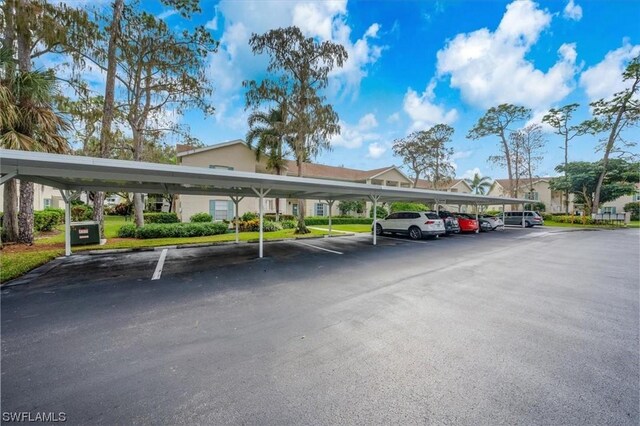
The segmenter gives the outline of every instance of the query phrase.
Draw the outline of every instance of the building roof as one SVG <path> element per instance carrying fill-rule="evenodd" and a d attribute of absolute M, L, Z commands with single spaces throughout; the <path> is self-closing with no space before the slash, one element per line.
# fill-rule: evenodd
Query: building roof
<path fill-rule="evenodd" d="M 492 185 L 498 184 L 507 191 L 511 189 L 511 185 L 510 184 L 509 179 L 495 179 Z M 533 184 L 537 183 L 541 181 L 547 182 L 554 177 L 534 177 Z M 520 183 L 519 187 L 521 188 L 525 186 L 529 185 L 529 180 L 525 178 L 524 179 L 520 179 Z"/>
<path fill-rule="evenodd" d="M 237 144 L 242 144 L 246 146 L 246 142 L 240 139 L 236 139 L 212 145 L 203 147 L 194 147 L 189 145 L 177 144 L 176 147 L 177 156 L 182 157 L 208 151 L 225 147 Z"/>
<path fill-rule="evenodd" d="M 424 179 L 419 179 L 417 183 L 417 188 L 428 189 L 433 189 L 437 190 L 444 191 L 448 190 L 457 184 L 461 182 L 468 186 L 469 186 L 464 179 L 455 179 L 443 180 L 439 182 L 435 189 L 432 182 Z"/>
<path fill-rule="evenodd" d="M 389 170 L 397 169 L 395 165 L 369 170 L 362 170 L 336 166 L 332 166 L 313 163 L 303 163 L 303 176 L 313 178 L 352 181 L 361 181 L 373 178 Z M 287 160 L 287 175 L 298 176 L 298 167 L 296 161 Z"/>

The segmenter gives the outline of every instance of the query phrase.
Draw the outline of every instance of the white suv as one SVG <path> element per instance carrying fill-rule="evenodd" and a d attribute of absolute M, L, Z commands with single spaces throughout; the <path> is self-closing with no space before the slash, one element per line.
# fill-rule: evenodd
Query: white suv
<path fill-rule="evenodd" d="M 376 230 L 376 235 L 381 235 L 384 233 L 390 233 L 407 234 L 410 238 L 415 240 L 420 239 L 424 236 L 432 236 L 436 238 L 446 233 L 444 222 L 435 212 L 395 212 L 383 219 L 377 221 Z"/>

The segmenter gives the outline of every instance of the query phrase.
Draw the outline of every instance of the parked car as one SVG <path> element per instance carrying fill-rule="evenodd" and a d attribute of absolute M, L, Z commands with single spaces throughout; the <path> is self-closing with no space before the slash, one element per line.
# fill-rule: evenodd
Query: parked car
<path fill-rule="evenodd" d="M 475 220 L 475 216 L 470 215 L 462 213 L 454 213 L 454 215 L 458 220 L 460 226 L 461 232 L 476 232 L 479 228 L 478 221 Z"/>
<path fill-rule="evenodd" d="M 456 234 L 460 232 L 460 226 L 458 222 L 457 218 L 455 218 L 451 212 L 447 211 L 440 211 L 436 214 L 438 214 L 440 218 L 444 221 L 446 232 L 446 234 Z"/>
<path fill-rule="evenodd" d="M 504 229 L 504 223 L 501 218 L 497 216 L 485 215 L 480 215 L 479 217 L 481 230 L 485 230 L 483 227 L 483 223 L 488 224 L 490 228 L 486 230 L 495 230 Z"/>
<path fill-rule="evenodd" d="M 430 212 L 396 212 L 389 215 L 384 219 L 378 220 L 376 226 L 376 234 L 381 235 L 384 233 L 405 234 L 415 240 L 423 238 L 423 236 L 432 236 L 436 238 L 446 233 L 445 226 L 443 220 L 439 218 L 437 214 Z"/>
<path fill-rule="evenodd" d="M 523 212 L 524 214 L 524 221 L 526 227 L 540 226 L 544 224 L 544 220 L 537 212 L 533 211 L 514 211 L 510 212 L 505 212 L 505 225 L 522 225 L 523 219 Z"/>

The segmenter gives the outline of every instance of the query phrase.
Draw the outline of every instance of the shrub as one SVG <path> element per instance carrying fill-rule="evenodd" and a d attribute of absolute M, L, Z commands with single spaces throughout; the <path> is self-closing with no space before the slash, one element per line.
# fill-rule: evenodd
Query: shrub
<path fill-rule="evenodd" d="M 116 214 L 114 206 L 104 206 L 104 208 L 103 210 L 105 215 L 112 215 Z"/>
<path fill-rule="evenodd" d="M 85 204 L 75 204 L 77 205 L 72 205 L 71 210 L 71 217 L 72 221 L 80 221 L 91 220 L 93 216 L 93 209 L 89 206 Z"/>
<path fill-rule="evenodd" d="M 640 201 L 636 201 L 638 202 L 631 202 L 624 205 L 624 211 L 626 212 L 630 212 L 631 214 L 631 220 L 640 220 Z"/>
<path fill-rule="evenodd" d="M 390 206 L 390 212 L 392 213 L 400 211 L 428 211 L 430 210 L 426 205 L 421 203 L 403 202 L 393 202 Z"/>
<path fill-rule="evenodd" d="M 372 218 L 352 217 L 332 217 L 332 224 L 372 224 Z M 328 217 L 306 217 L 305 220 L 305 224 L 310 226 L 317 225 L 328 225 Z"/>
<path fill-rule="evenodd" d="M 136 224 L 125 224 L 119 228 L 117 235 L 121 238 L 135 238 L 136 230 L 137 229 L 135 225 Z"/>
<path fill-rule="evenodd" d="M 58 224 L 59 225 L 64 224 L 65 218 L 65 209 L 61 208 L 56 208 L 48 207 L 43 211 L 52 212 L 58 217 L 57 225 Z"/>
<path fill-rule="evenodd" d="M 486 210 L 483 214 L 495 216 L 496 215 L 501 215 L 502 213 L 502 211 L 498 210 Z"/>
<path fill-rule="evenodd" d="M 242 221 L 242 220 L 238 222 L 238 230 L 241 232 L 259 232 L 259 219 L 255 219 L 247 221 Z M 277 231 L 283 229 L 281 223 L 268 220 L 263 220 L 263 232 L 270 232 Z M 233 227 L 235 227 L 235 220 L 233 223 Z"/>
<path fill-rule="evenodd" d="M 173 212 L 152 212 L 148 213 L 143 214 L 145 224 L 161 224 L 174 223 L 178 223 L 179 221 L 177 214 Z"/>
<path fill-rule="evenodd" d="M 114 209 L 116 215 L 127 216 L 131 215 L 132 211 L 132 204 L 128 202 L 124 202 L 116 205 Z"/>
<path fill-rule="evenodd" d="M 297 221 L 295 220 L 282 220 L 280 223 L 283 229 L 293 229 L 297 227 Z"/>
<path fill-rule="evenodd" d="M 296 217 L 292 215 L 284 214 L 280 214 L 279 216 L 279 220 L 281 221 L 290 220 L 296 220 Z M 275 221 L 276 215 L 271 213 L 267 214 L 264 214 L 264 218 L 273 221 Z"/>
<path fill-rule="evenodd" d="M 213 222 L 209 223 L 161 223 L 151 224 L 138 228 L 131 224 L 125 225 L 121 227 L 118 233 L 119 237 L 129 237 L 133 231 L 134 238 L 143 239 L 166 238 L 195 237 L 222 234 L 226 233 L 228 229 L 226 224 L 218 222 Z"/>
<path fill-rule="evenodd" d="M 387 209 L 383 206 L 377 206 L 376 210 L 376 214 L 378 219 L 384 219 L 389 213 Z M 373 206 L 370 211 L 369 216 L 371 218 L 373 218 Z"/>
<path fill-rule="evenodd" d="M 283 229 L 282 225 L 278 222 L 271 221 L 266 219 L 263 223 L 263 231 L 266 232 L 273 232 L 278 231 Z"/>
<path fill-rule="evenodd" d="M 253 212 L 246 212 L 240 217 L 241 221 L 243 221 L 245 222 L 254 220 L 258 218 L 258 214 Z"/>
<path fill-rule="evenodd" d="M 540 201 L 529 204 L 527 204 L 526 207 L 531 210 L 533 211 L 542 212 L 546 211 L 546 205 L 542 202 L 538 202 Z"/>
<path fill-rule="evenodd" d="M 61 216 L 58 211 L 54 210 L 43 210 L 41 211 L 34 211 L 34 229 L 37 231 L 50 231 L 54 229 L 56 225 L 61 224 Z M 62 218 L 65 218 L 63 213 Z"/>
<path fill-rule="evenodd" d="M 200 212 L 195 214 L 190 217 L 190 222 L 195 223 L 201 223 L 212 222 L 212 217 L 213 216 L 208 213 L 204 212 Z"/>
<path fill-rule="evenodd" d="M 591 217 L 575 215 L 574 216 L 568 215 L 553 215 L 552 221 L 560 223 L 581 224 L 594 224 L 596 223 Z"/>

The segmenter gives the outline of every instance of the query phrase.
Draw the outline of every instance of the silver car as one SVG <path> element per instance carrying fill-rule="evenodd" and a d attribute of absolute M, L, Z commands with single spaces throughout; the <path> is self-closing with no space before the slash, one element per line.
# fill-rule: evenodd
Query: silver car
<path fill-rule="evenodd" d="M 501 218 L 497 216 L 485 215 L 480 215 L 479 218 L 480 220 L 481 230 L 504 230 L 504 223 Z M 483 227 L 483 223 L 486 223 L 485 227 Z"/>
<path fill-rule="evenodd" d="M 544 220 L 537 212 L 533 211 L 514 211 L 510 212 L 505 212 L 505 225 L 523 225 L 523 213 L 524 215 L 524 223 L 526 227 L 540 226 L 544 224 Z"/>

